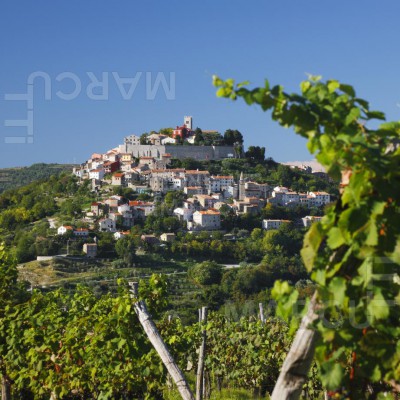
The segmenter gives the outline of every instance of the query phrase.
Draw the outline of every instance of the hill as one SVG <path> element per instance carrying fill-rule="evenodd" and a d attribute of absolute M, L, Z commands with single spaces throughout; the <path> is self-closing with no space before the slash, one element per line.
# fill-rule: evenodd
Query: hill
<path fill-rule="evenodd" d="M 8 189 L 12 189 L 26 185 L 34 181 L 48 178 L 52 175 L 58 175 L 63 172 L 71 172 L 74 165 L 72 164 L 58 164 L 54 163 L 50 164 L 38 163 L 27 167 L 17 167 L 0 169 L 0 193 Z"/>

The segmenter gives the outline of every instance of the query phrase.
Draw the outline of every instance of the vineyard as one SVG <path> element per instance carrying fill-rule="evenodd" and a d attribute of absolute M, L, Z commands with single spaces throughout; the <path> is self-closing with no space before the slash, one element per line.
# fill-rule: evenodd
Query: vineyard
<path fill-rule="evenodd" d="M 385 119 L 382 113 L 370 110 L 368 102 L 357 97 L 353 87 L 331 80 L 323 83 L 318 76 L 301 83 L 301 94 L 287 94 L 281 86 L 270 87 L 267 80 L 264 87 L 248 90 L 245 83 L 236 85 L 233 80 L 224 81 L 216 77 L 217 95 L 235 100 L 241 97 L 249 104 L 258 104 L 264 111 L 271 110 L 273 119 L 308 139 L 308 147 L 333 178 L 341 180 L 341 196 L 335 204 L 328 208 L 321 222 L 313 224 L 306 235 L 301 255 L 310 276 L 316 285 L 312 297 L 303 301 L 297 288 L 284 281 L 276 281 L 271 293 L 277 308 L 267 317 L 260 312 L 260 318 L 230 318 L 224 313 L 211 313 L 206 320 L 204 310 L 198 324 L 185 324 L 168 310 L 168 294 L 176 302 L 188 288 L 179 275 L 174 278 L 174 291 L 169 290 L 167 276 L 155 275 L 140 282 L 138 293 L 130 291 L 126 280 L 120 280 L 115 294 L 96 295 L 89 287 L 79 286 L 71 295 L 60 290 L 28 293 L 18 279 L 14 262 L 5 249 L 1 247 L 0 345 L 3 398 L 42 399 L 147 399 L 178 398 L 170 378 L 176 382 L 180 393 L 186 392 L 185 399 L 193 399 L 191 392 L 197 374 L 196 399 L 206 398 L 226 389 L 243 389 L 257 398 L 271 396 L 272 400 L 291 399 L 398 399 L 400 390 L 400 309 L 399 255 L 400 251 L 400 170 L 399 123 L 386 123 L 374 130 L 366 126 L 370 120 Z"/>
<path fill-rule="evenodd" d="M 45 294 L 34 292 L 28 302 L 14 308 L 1 322 L 2 348 L 2 367 L 12 385 L 15 397 L 30 398 L 91 398 L 161 398 L 168 389 L 169 382 L 167 374 L 157 354 L 148 341 L 138 321 L 126 283 L 120 281 L 119 296 L 104 295 L 98 299 L 89 288 L 78 287 L 73 296 L 65 294 L 61 289 Z M 271 318 L 263 323 L 256 318 L 234 321 L 212 312 L 207 323 L 208 348 L 205 365 L 209 394 L 227 388 L 242 388 L 261 396 L 272 389 L 290 344 L 287 325 L 279 319 Z M 191 376 L 196 368 L 201 331 L 199 324 L 183 326 L 179 319 L 160 314 L 166 303 L 168 287 L 166 279 L 158 275 L 153 275 L 148 284 L 143 286 L 141 293 L 145 298 L 152 315 L 158 319 L 157 327 L 179 366 Z M 305 388 L 308 397 L 317 399 L 321 389 L 314 374 Z"/>

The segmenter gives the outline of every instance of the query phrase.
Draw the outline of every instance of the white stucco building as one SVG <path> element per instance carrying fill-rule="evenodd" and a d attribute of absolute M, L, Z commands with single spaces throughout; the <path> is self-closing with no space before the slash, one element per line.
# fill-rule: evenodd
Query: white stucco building
<path fill-rule="evenodd" d="M 283 224 L 292 222 L 288 220 L 274 219 L 264 219 L 262 222 L 262 228 L 266 230 L 279 229 L 279 227 Z"/>

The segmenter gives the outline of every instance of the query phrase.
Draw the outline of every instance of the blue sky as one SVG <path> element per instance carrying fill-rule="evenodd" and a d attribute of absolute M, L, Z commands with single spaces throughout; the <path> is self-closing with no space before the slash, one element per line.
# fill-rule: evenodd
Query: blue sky
<path fill-rule="evenodd" d="M 181 124 L 184 115 L 192 115 L 196 126 L 223 132 L 229 128 L 238 129 L 244 134 L 246 146 L 255 145 L 265 146 L 267 155 L 279 161 L 312 159 L 303 140 L 272 122 L 269 116 L 257 108 L 215 97 L 215 90 L 211 83 L 213 74 L 262 84 L 265 77 L 273 84 L 280 83 L 289 91 L 297 90 L 299 82 L 311 73 L 353 84 L 359 96 L 369 99 L 373 108 L 385 111 L 389 119 L 399 119 L 400 87 L 400 27 L 398 23 L 400 3 L 394 0 L 376 1 L 257 0 L 245 1 L 229 0 L 177 1 L 98 1 L 2 0 L 0 11 L 0 167 L 27 165 L 37 162 L 82 162 L 93 152 L 106 150 L 122 143 L 124 136 Z M 27 128 L 5 126 L 8 120 L 27 119 L 27 102 L 5 99 L 5 94 L 26 93 L 28 76 L 39 70 L 49 77 L 51 84 L 51 99 L 46 99 L 41 79 L 33 80 L 33 143 L 8 143 L 14 139 L 28 141 Z M 161 86 L 152 100 L 145 92 L 152 89 L 145 79 L 149 75 L 153 82 L 159 72 L 170 86 L 170 73 L 175 74 L 175 88 L 169 100 Z M 91 100 L 91 81 L 87 71 L 98 77 L 109 76 L 109 91 L 106 100 Z M 137 77 L 137 85 L 130 99 L 123 99 L 112 73 L 124 78 Z M 63 72 L 78 78 L 82 91 L 72 100 L 62 100 L 56 92 L 69 93 L 75 88 L 72 80 L 59 80 Z M 98 87 L 93 93 L 102 94 Z"/>

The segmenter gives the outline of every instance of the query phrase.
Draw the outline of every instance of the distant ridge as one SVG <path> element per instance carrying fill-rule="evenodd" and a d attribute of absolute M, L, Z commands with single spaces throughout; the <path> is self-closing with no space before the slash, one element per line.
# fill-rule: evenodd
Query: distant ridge
<path fill-rule="evenodd" d="M 294 161 L 282 162 L 281 164 L 289 166 L 294 166 L 299 167 L 304 166 L 311 167 L 313 172 L 326 172 L 324 168 L 320 163 L 315 160 L 311 160 L 313 161 Z"/>
<path fill-rule="evenodd" d="M 20 187 L 28 184 L 36 180 L 46 179 L 53 175 L 58 175 L 64 172 L 72 172 L 73 167 L 77 165 L 71 164 L 58 164 L 54 163 L 50 164 L 38 163 L 27 167 L 17 167 L 0 169 L 0 193 L 6 190 Z"/>

